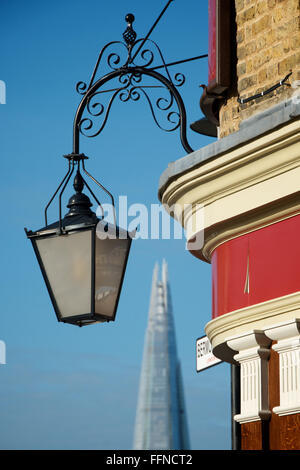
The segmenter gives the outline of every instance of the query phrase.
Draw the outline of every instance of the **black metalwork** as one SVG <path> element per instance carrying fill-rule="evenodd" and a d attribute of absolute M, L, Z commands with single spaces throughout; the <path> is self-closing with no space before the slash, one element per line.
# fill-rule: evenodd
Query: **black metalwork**
<path fill-rule="evenodd" d="M 262 97 L 274 91 L 278 88 L 282 86 L 286 86 L 290 87 L 291 86 L 289 83 L 285 83 L 292 74 L 292 72 L 289 72 L 284 78 L 274 85 L 266 90 L 262 91 L 263 92 L 254 95 L 247 98 L 238 98 L 237 101 L 241 104 L 245 104 L 249 102 Z"/>
<path fill-rule="evenodd" d="M 135 18 L 134 19 L 134 15 L 130 14 L 127 14 L 125 18 L 128 24 L 127 28 L 123 34 L 123 37 L 126 43 L 128 48 L 133 46 L 136 40 L 137 33 L 133 30 L 132 24 Z"/>
<path fill-rule="evenodd" d="M 169 70 L 170 66 L 207 57 L 207 54 L 167 64 L 158 45 L 150 39 L 150 35 L 173 0 L 169 0 L 164 8 L 144 38 L 138 39 L 132 25 L 134 21 L 134 15 L 130 14 L 126 15 L 127 27 L 123 34 L 124 42 L 118 41 L 111 42 L 104 46 L 99 55 L 90 80 L 89 85 L 81 81 L 76 84 L 76 91 L 83 96 L 76 113 L 73 126 L 73 154 L 79 154 L 79 142 L 80 134 L 90 137 L 94 137 L 100 134 L 106 125 L 112 105 L 117 98 L 123 102 L 145 99 L 155 122 L 159 128 L 167 132 L 172 132 L 180 127 L 180 139 L 185 150 L 190 154 L 193 150 L 187 141 L 187 123 L 185 106 L 177 88 L 184 84 L 185 78 L 182 73 L 177 73 L 172 77 Z M 106 66 L 110 70 L 97 81 L 96 76 L 100 65 L 102 65 L 106 56 Z M 153 101 L 150 96 L 149 92 L 155 90 L 164 93 Z M 100 101 L 109 95 L 108 103 L 105 105 Z M 114 81 L 115 85 L 106 89 L 105 85 Z M 165 117 L 166 123 L 162 124 L 161 119 L 162 113 Z M 157 56 L 160 64 L 153 64 Z M 97 126 L 95 122 L 96 118 L 101 119 Z M 163 68 L 164 74 L 157 72 Z M 110 52 L 112 45 L 116 49 Z M 116 50 L 117 46 L 121 50 Z"/>
<path fill-rule="evenodd" d="M 88 157 L 83 154 L 69 154 L 64 156 L 69 160 L 68 172 L 67 173 L 59 185 L 54 194 L 46 206 L 44 213 L 45 217 L 45 225 L 48 226 L 48 220 L 47 213 L 48 209 L 58 193 L 60 189 L 59 198 L 59 232 L 64 234 L 64 226 L 68 221 L 68 217 L 81 216 L 87 215 L 92 217 L 93 212 L 89 209 L 92 205 L 88 197 L 82 193 L 84 186 L 84 184 L 95 200 L 102 213 L 102 218 L 104 218 L 104 211 L 100 202 L 80 172 L 80 166 L 85 174 L 110 197 L 112 203 L 113 209 L 114 224 L 116 225 L 116 212 L 114 199 L 112 194 L 100 183 L 86 170 L 84 162 Z M 69 200 L 67 207 L 70 209 L 63 219 L 62 214 L 62 196 L 70 180 L 75 168 L 77 164 L 77 171 L 75 176 L 73 185 L 76 192 Z"/>
<path fill-rule="evenodd" d="M 105 45 L 100 52 L 88 85 L 81 81 L 77 83 L 76 90 L 82 97 L 77 109 L 73 124 L 73 153 L 64 156 L 68 159 L 68 170 L 46 207 L 44 211 L 46 227 L 48 223 L 47 212 L 57 194 L 59 199 L 59 232 L 64 233 L 64 220 L 62 216 L 62 196 L 77 166 L 74 186 L 76 193 L 69 202 L 68 206 L 70 210 L 69 215 L 81 210 L 89 210 L 90 199 L 81 192 L 84 184 L 102 211 L 102 216 L 104 217 L 103 208 L 85 179 L 81 174 L 79 169 L 110 197 L 114 212 L 114 221 L 116 226 L 116 213 L 114 199 L 111 193 L 88 172 L 85 167 L 85 161 L 88 157 L 80 152 L 80 134 L 89 137 L 96 137 L 101 133 L 107 123 L 109 114 L 114 101 L 118 98 L 121 102 L 138 101 L 143 97 L 148 104 L 154 121 L 160 129 L 170 132 L 180 129 L 180 139 L 185 150 L 190 154 L 193 150 L 187 141 L 187 120 L 185 107 L 181 96 L 177 88 L 185 84 L 185 76 L 181 73 L 177 73 L 172 77 L 169 70 L 171 66 L 207 57 L 207 54 L 173 62 L 166 63 L 159 46 L 149 37 L 173 0 L 169 0 L 164 8 L 144 38 L 137 39 L 137 35 L 133 28 L 134 15 L 129 13 L 125 18 L 127 27 L 123 34 L 124 41 L 112 41 Z M 103 63 L 105 58 L 108 72 L 100 78 L 96 79 L 99 68 Z M 159 96 L 152 100 L 149 91 L 159 92 Z M 99 101 L 108 96 L 108 102 L 106 106 Z M 162 123 L 158 113 L 165 115 L 165 124 Z M 114 82 L 114 86 L 104 87 L 108 84 Z M 111 51 L 112 46 L 121 50 Z M 160 63 L 154 63 L 157 56 Z M 96 126 L 95 119 L 101 120 Z M 157 71 L 163 69 L 164 74 Z"/>
<path fill-rule="evenodd" d="M 76 89 L 82 97 L 76 112 L 73 124 L 73 152 L 64 156 L 68 161 L 68 170 L 44 210 L 45 227 L 35 232 L 25 229 L 26 234 L 32 243 L 56 313 L 58 320 L 79 325 L 93 323 L 97 321 L 110 321 L 115 319 L 116 312 L 132 238 L 134 234 L 127 233 L 125 240 L 129 240 L 126 247 L 125 256 L 121 266 L 121 278 L 111 317 L 95 311 L 96 277 L 96 231 L 100 224 L 105 232 L 113 227 L 117 240 L 117 245 L 124 237 L 119 235 L 124 231 L 117 227 L 115 204 L 112 194 L 85 169 L 85 161 L 88 157 L 79 151 L 80 134 L 92 137 L 99 135 L 106 125 L 111 107 L 116 98 L 122 102 L 137 101 L 143 97 L 148 104 L 155 123 L 162 129 L 168 132 L 180 129 L 180 139 L 185 150 L 189 153 L 193 151 L 187 140 L 186 129 L 187 125 L 185 105 L 177 88 L 184 84 L 185 78 L 183 74 L 177 72 L 172 78 L 169 70 L 171 66 L 205 57 L 204 55 L 167 64 L 157 44 L 150 39 L 150 35 L 173 0 L 169 0 L 146 36 L 139 40 L 133 28 L 134 17 L 131 13 L 126 16 L 127 27 L 123 34 L 124 42 L 114 41 L 104 46 L 99 55 L 89 83 L 77 82 Z M 63 236 L 71 236 L 75 232 L 85 230 L 91 232 L 91 305 L 88 313 L 84 312 L 78 316 L 64 317 L 60 311 L 46 271 L 37 241 L 59 236 L 59 242 L 63 241 Z M 103 207 L 84 178 L 83 173 L 110 197 L 113 208 L 114 227 L 104 221 Z M 74 187 L 75 193 L 69 200 L 67 205 L 69 212 L 62 217 L 62 197 L 75 170 Z M 48 209 L 58 194 L 59 202 L 59 220 L 48 226 Z M 88 196 L 83 193 L 84 185 L 102 210 L 102 220 L 91 209 L 92 204 Z M 96 80 L 99 67 L 105 57 L 108 72 Z M 158 116 L 159 111 L 166 116 L 167 126 L 162 124 Z M 159 95 L 154 101 L 150 98 L 149 91 L 159 91 Z M 120 48 L 120 51 L 109 52 L 112 46 Z M 108 96 L 108 103 L 106 107 L 101 101 Z M 96 125 L 95 118 L 103 120 Z M 155 63 L 156 55 L 159 59 L 159 64 Z M 109 88 L 104 86 L 113 83 Z M 164 74 L 157 71 L 163 69 Z"/>
<path fill-rule="evenodd" d="M 126 15 L 127 27 L 123 34 L 124 42 L 118 41 L 111 41 L 103 47 L 98 57 L 88 85 L 81 81 L 77 83 L 76 90 L 82 97 L 77 109 L 73 124 L 73 150 L 71 154 L 65 156 L 68 160 L 69 166 L 66 174 L 45 208 L 45 223 L 47 227 L 47 210 L 59 192 L 59 230 L 63 234 L 63 221 L 61 203 L 63 194 L 77 165 L 77 176 L 81 167 L 84 173 L 110 197 L 114 211 L 114 220 L 116 225 L 116 215 L 114 199 L 111 193 L 86 170 L 84 161 L 89 158 L 80 152 L 80 134 L 89 137 L 96 137 L 101 133 L 107 123 L 109 114 L 114 101 L 118 98 L 121 102 L 138 101 L 143 97 L 148 104 L 155 123 L 161 129 L 167 132 L 172 132 L 179 128 L 181 142 L 185 150 L 190 154 L 193 150 L 187 141 L 187 120 L 185 106 L 181 96 L 177 88 L 185 84 L 185 76 L 181 73 L 177 73 L 172 77 L 168 67 L 207 57 L 207 54 L 173 62 L 167 64 L 159 47 L 150 37 L 152 32 L 173 0 L 169 0 L 164 8 L 144 38 L 138 39 L 132 25 L 135 19 L 133 14 Z M 109 71 L 96 81 L 96 77 L 100 66 L 104 61 L 106 57 L 106 66 Z M 83 182 L 101 209 L 104 217 L 103 208 L 88 184 L 80 174 Z M 149 95 L 150 91 L 160 91 L 159 96 L 153 101 Z M 100 98 L 108 97 L 108 102 L 106 106 L 100 102 Z M 75 202 L 83 196 L 81 192 L 74 194 Z M 159 112 L 165 116 L 165 123 L 163 124 L 158 116 Z M 119 51 L 110 52 L 111 46 L 120 47 Z M 104 87 L 105 85 L 114 82 L 114 86 Z M 95 121 L 98 117 L 100 121 L 97 126 Z M 159 60 L 159 64 L 155 64 L 156 56 Z M 164 75 L 156 70 L 164 70 Z M 124 57 L 121 61 L 122 52 Z"/>

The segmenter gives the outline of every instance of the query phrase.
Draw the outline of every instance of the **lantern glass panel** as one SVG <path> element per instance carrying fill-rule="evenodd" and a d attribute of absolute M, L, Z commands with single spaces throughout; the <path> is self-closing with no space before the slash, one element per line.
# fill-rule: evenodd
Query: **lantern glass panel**
<path fill-rule="evenodd" d="M 41 238 L 36 240 L 36 244 L 44 267 L 45 272 L 62 319 L 73 316 L 91 313 L 92 252 L 92 235 L 90 230 L 73 232 L 66 235 Z"/>
<path fill-rule="evenodd" d="M 113 238 L 99 239 L 96 234 L 95 251 L 95 313 L 113 319 L 117 305 L 128 254 L 130 242 L 129 238 L 125 239 Z"/>

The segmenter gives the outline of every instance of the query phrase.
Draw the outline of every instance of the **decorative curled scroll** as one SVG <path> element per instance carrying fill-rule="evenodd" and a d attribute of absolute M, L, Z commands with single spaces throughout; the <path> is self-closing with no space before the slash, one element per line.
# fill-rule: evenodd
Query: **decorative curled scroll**
<path fill-rule="evenodd" d="M 181 73 L 176 73 L 172 81 L 172 79 L 168 67 L 164 59 L 162 52 L 157 43 L 152 40 L 143 38 L 137 41 L 136 41 L 133 47 L 132 52 L 134 52 L 134 48 L 139 45 L 140 42 L 142 42 L 143 46 L 147 44 L 154 46 L 160 60 L 158 67 L 163 68 L 169 81 L 178 87 L 183 85 L 185 82 L 185 76 Z M 144 67 L 148 67 L 153 64 L 156 56 L 152 50 L 148 48 L 144 49 L 142 47 L 137 55 L 137 59 L 139 54 L 144 61 L 144 63 L 140 64 L 137 63 L 137 60 L 132 60 L 132 62 L 135 66 Z M 153 71 L 156 67 L 152 67 Z"/>
<path fill-rule="evenodd" d="M 92 85 L 94 81 L 99 67 L 105 57 L 106 57 L 106 66 L 111 70 L 117 70 L 122 66 L 128 61 L 128 52 L 126 44 L 120 41 L 112 41 L 105 45 L 102 49 L 99 55 L 91 77 L 89 85 L 82 81 L 79 81 L 76 85 L 76 90 L 79 94 L 84 95 Z M 109 48 L 116 45 L 120 45 L 123 50 L 124 55 L 125 53 L 126 58 L 125 62 L 121 60 L 121 54 L 114 51 L 107 54 L 107 57 L 105 54 Z"/>
<path fill-rule="evenodd" d="M 183 101 L 177 89 L 185 83 L 185 76 L 178 72 L 172 77 L 169 71 L 169 66 L 174 64 L 167 64 L 158 45 L 148 37 L 169 5 L 174 0 L 169 0 L 166 6 L 146 36 L 140 39 L 136 39 L 136 33 L 132 26 L 135 17 L 131 14 L 126 15 L 127 27 L 123 35 L 124 42 L 118 41 L 113 41 L 104 46 L 99 55 L 88 85 L 82 81 L 77 83 L 76 90 L 82 97 L 75 116 L 74 125 L 74 132 L 73 153 L 79 153 L 79 133 L 89 137 L 94 137 L 100 134 L 107 122 L 111 108 L 117 97 L 121 102 L 138 101 L 143 97 L 148 104 L 154 120 L 160 129 L 170 132 L 180 128 L 180 137 L 183 146 L 188 153 L 193 152 L 187 141 L 186 132 L 186 113 Z M 109 73 L 96 80 L 99 67 L 103 67 L 104 59 Z M 153 99 L 149 92 L 155 90 L 162 90 L 166 94 Z M 114 80 L 116 84 L 107 88 L 103 86 Z M 121 48 L 121 52 L 111 51 L 112 46 Z M 159 115 L 164 117 L 168 126 L 162 124 Z M 106 105 L 102 102 L 104 97 L 109 97 Z M 150 84 L 143 79 L 152 79 Z M 163 74 L 157 72 L 157 69 L 162 69 Z M 158 65 L 154 64 L 158 56 Z M 181 61 L 194 60 L 195 58 Z M 153 79 L 158 83 L 153 84 Z M 87 115 L 83 116 L 85 110 Z"/>
<path fill-rule="evenodd" d="M 150 49 L 150 45 L 155 48 L 159 58 L 160 59 L 158 67 L 163 68 L 168 78 L 175 86 L 180 87 L 185 83 L 185 76 L 181 73 L 176 73 L 172 80 L 169 70 L 159 46 L 153 41 L 149 39 L 146 40 L 143 38 L 138 40 L 132 45 L 125 62 L 122 62 L 120 53 L 114 52 L 110 52 L 106 57 L 106 66 L 110 71 L 128 67 L 129 63 L 134 67 L 150 67 L 154 62 L 156 57 L 155 52 Z M 93 83 L 99 67 L 105 57 L 105 51 L 113 45 L 121 45 L 128 52 L 126 44 L 120 41 L 113 41 L 104 46 L 100 53 L 88 87 L 84 81 L 79 81 L 76 85 L 76 92 L 84 96 Z M 140 50 L 135 61 L 131 60 L 131 55 L 142 41 L 144 44 L 149 43 L 149 47 Z M 142 63 L 138 65 L 137 60 L 142 58 Z"/>
<path fill-rule="evenodd" d="M 87 84 L 85 82 L 79 81 L 76 85 L 76 90 L 78 94 L 83 95 L 86 93 L 87 88 Z"/>
<path fill-rule="evenodd" d="M 154 121 L 160 129 L 169 132 L 176 130 L 180 125 L 180 113 L 178 109 L 172 109 L 175 103 L 174 96 L 170 89 L 163 84 L 155 85 L 142 84 L 143 74 L 131 72 L 136 69 L 130 68 L 130 72 L 123 73 L 118 77 L 119 83 L 124 86 L 103 90 L 98 90 L 88 96 L 85 109 L 89 115 L 81 119 L 78 124 L 80 133 L 87 137 L 94 137 L 100 134 L 106 125 L 111 108 L 117 96 L 122 103 L 130 101 L 139 101 L 143 96 L 149 106 Z M 148 92 L 154 90 L 161 92 L 165 91 L 165 96 L 160 96 L 153 101 Z M 106 107 L 98 98 L 103 97 L 104 94 L 110 94 L 110 98 Z M 95 117 L 103 117 L 95 132 Z M 166 125 L 162 124 L 162 115 L 165 113 Z M 157 116 L 160 111 L 161 117 Z"/>
<path fill-rule="evenodd" d="M 79 147 L 79 133 L 89 137 L 94 137 L 100 134 L 106 125 L 112 105 L 117 97 L 124 103 L 130 100 L 137 101 L 144 97 L 148 104 L 155 123 L 157 124 L 159 128 L 167 132 L 174 131 L 180 127 L 180 137 L 183 146 L 188 153 L 193 152 L 187 141 L 186 134 L 186 112 L 182 99 L 175 86 L 167 77 L 153 70 L 140 67 L 128 67 L 116 70 L 108 74 L 101 78 L 85 93 L 77 111 L 74 123 L 74 153 L 78 153 Z M 165 96 L 159 96 L 153 103 L 148 92 L 153 90 L 164 91 Z M 104 85 L 117 77 L 119 86 L 103 89 Z M 98 99 L 109 93 L 110 98 L 107 107 Z M 158 112 L 165 115 L 168 126 L 162 125 L 158 116 Z M 142 83 L 145 77 L 155 79 L 158 84 L 154 84 Z M 102 121 L 96 130 L 96 124 L 94 118 L 102 117 Z M 85 110 L 89 116 L 83 116 Z"/>

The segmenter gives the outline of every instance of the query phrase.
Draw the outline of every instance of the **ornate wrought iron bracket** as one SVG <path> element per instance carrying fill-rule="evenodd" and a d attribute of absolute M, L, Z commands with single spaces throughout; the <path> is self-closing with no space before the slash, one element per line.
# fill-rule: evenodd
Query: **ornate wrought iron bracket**
<path fill-rule="evenodd" d="M 83 82 L 77 82 L 76 91 L 83 96 L 77 109 L 73 125 L 73 150 L 71 154 L 65 156 L 68 160 L 68 170 L 46 207 L 44 213 L 46 226 L 48 225 L 47 212 L 57 194 L 59 199 L 59 231 L 63 235 L 62 196 L 77 165 L 77 171 L 74 183 L 76 191 L 76 200 L 81 198 L 82 185 L 85 185 L 102 210 L 102 217 L 104 217 L 103 208 L 86 181 L 80 173 L 80 167 L 86 176 L 87 176 L 110 197 L 113 207 L 115 208 L 114 199 L 111 193 L 85 169 L 85 161 L 88 157 L 80 152 L 80 134 L 90 137 L 94 137 L 100 134 L 106 125 L 113 102 L 118 98 L 121 102 L 136 101 L 143 97 L 147 101 L 154 120 L 160 129 L 170 132 L 179 128 L 181 143 L 188 154 L 193 151 L 187 140 L 187 122 L 185 106 L 181 96 L 177 88 L 184 84 L 185 78 L 183 74 L 177 72 L 172 79 L 169 69 L 171 66 L 207 57 L 207 54 L 166 64 L 159 46 L 149 38 L 157 24 L 173 0 L 169 0 L 164 8 L 144 38 L 138 39 L 132 25 L 134 17 L 131 13 L 126 16 L 127 27 L 123 34 L 124 42 L 118 41 L 111 42 L 104 46 L 99 55 L 88 86 Z M 109 71 L 100 78 L 96 79 L 98 70 L 103 64 L 105 58 Z M 157 92 L 164 92 L 163 96 L 156 97 L 154 104 L 149 95 L 148 91 Z M 167 127 L 162 124 L 156 112 L 161 112 L 166 117 Z M 124 57 L 123 62 L 121 52 L 109 52 L 112 46 L 121 48 Z M 108 102 L 106 106 L 97 98 L 106 98 Z M 159 59 L 159 63 L 155 65 L 156 54 Z M 165 76 L 156 70 L 163 69 Z M 114 217 L 116 225 L 116 214 L 114 208 Z M 108 88 L 104 85 L 114 84 Z M 80 190 L 78 184 L 79 179 L 81 183 Z M 96 122 L 99 118 L 100 124 Z"/>
<path fill-rule="evenodd" d="M 135 17 L 131 14 L 126 15 L 127 27 L 123 34 L 124 42 L 118 41 L 113 41 L 104 46 L 100 53 L 88 86 L 83 82 L 78 82 L 76 86 L 77 92 L 83 96 L 76 113 L 73 126 L 73 154 L 78 155 L 80 151 L 79 146 L 80 134 L 90 137 L 94 137 L 100 134 L 106 125 L 113 102 L 118 98 L 123 102 L 131 101 L 138 101 L 142 96 L 147 102 L 155 122 L 162 130 L 170 132 L 180 128 L 180 138 L 184 149 L 190 154 L 193 150 L 187 141 L 187 121 L 185 105 L 177 88 L 185 83 L 184 74 L 176 73 L 173 80 L 169 71 L 170 66 L 206 57 L 207 54 L 167 64 L 158 45 L 148 38 L 170 4 L 173 0 L 169 1 L 145 37 L 140 39 L 136 39 L 137 35 L 132 26 Z M 110 71 L 99 79 L 95 80 L 100 65 L 106 56 L 106 64 Z M 165 95 L 157 97 L 153 103 L 148 91 L 162 91 Z M 119 47 L 125 55 L 122 62 L 120 52 L 108 52 L 112 46 Z M 165 115 L 167 127 L 161 123 L 161 118 L 156 114 L 160 113 Z M 100 98 L 110 97 L 106 106 L 101 102 L 96 100 Z M 159 64 L 154 66 L 156 52 L 159 59 Z M 104 86 L 111 82 L 116 84 L 108 89 Z M 156 70 L 163 69 L 165 76 Z M 101 121 L 97 128 L 96 118 Z M 140 60 L 143 64 L 137 64 Z"/>

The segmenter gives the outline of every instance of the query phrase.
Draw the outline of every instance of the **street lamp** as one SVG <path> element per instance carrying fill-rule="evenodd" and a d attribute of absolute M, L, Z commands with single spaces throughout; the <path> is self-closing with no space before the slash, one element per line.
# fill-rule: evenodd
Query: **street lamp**
<path fill-rule="evenodd" d="M 61 219 L 34 232 L 26 230 L 27 236 L 31 241 L 40 267 L 58 320 L 67 323 L 82 326 L 98 322 L 113 321 L 115 317 L 133 234 L 121 229 L 115 225 L 107 223 L 103 218 L 98 218 L 91 209 L 92 205 L 88 196 L 82 193 L 84 185 L 84 180 L 80 171 L 80 165 L 84 172 L 84 155 L 69 155 L 69 170 L 68 179 L 70 178 L 76 163 L 77 169 L 73 185 L 76 192 L 70 199 L 68 204 L 69 212 Z"/>
<path fill-rule="evenodd" d="M 58 321 L 81 326 L 98 322 L 113 321 L 115 317 L 132 239 L 135 235 L 117 227 L 114 200 L 110 192 L 85 169 L 85 160 L 89 157 L 79 152 L 79 134 L 89 137 L 94 137 L 100 134 L 106 125 L 113 102 L 118 97 L 122 102 L 137 101 L 142 97 L 146 100 L 156 124 L 163 130 L 169 132 L 180 128 L 180 139 L 185 150 L 189 153 L 193 151 L 187 140 L 186 129 L 186 113 L 183 101 L 177 88 L 185 82 L 185 75 L 177 73 L 172 80 L 168 67 L 181 63 L 205 57 L 204 55 L 167 64 L 157 44 L 148 38 L 173 0 L 169 0 L 161 13 L 145 37 L 137 40 L 133 26 L 134 17 L 131 13 L 126 16 L 127 27 L 123 34 L 124 42 L 116 41 L 110 42 L 101 50 L 88 86 L 83 82 L 78 82 L 76 88 L 78 93 L 83 96 L 76 111 L 73 127 L 73 153 L 65 155 L 69 165 L 67 172 L 45 209 L 45 227 L 35 231 L 24 230 L 31 241 L 56 313 Z M 110 224 L 105 221 L 102 206 L 82 175 L 86 175 L 111 197 L 114 216 L 114 224 Z M 61 198 L 76 167 L 74 182 L 75 193 L 70 199 L 68 204 L 69 212 L 62 218 Z M 59 192 L 59 221 L 48 225 L 47 210 Z M 82 192 L 85 185 L 102 211 L 101 219 L 91 210 L 91 200 Z M 96 81 L 97 70 L 107 52 L 107 66 L 111 70 Z M 165 91 L 167 94 L 156 99 L 155 104 L 151 101 L 148 91 Z M 114 52 L 108 53 L 111 46 L 121 46 L 126 53 L 123 63 L 119 53 Z M 168 127 L 166 129 L 159 121 L 155 111 L 160 111 L 166 115 Z M 159 65 L 153 66 L 154 52 L 144 47 L 146 43 L 154 48 L 159 58 Z M 94 99 L 110 95 L 107 107 Z M 94 119 L 102 117 L 102 121 L 95 132 Z M 139 59 L 143 61 L 142 66 L 135 63 Z M 111 81 L 118 82 L 105 88 Z M 165 74 L 156 71 L 161 68 Z M 142 83 L 143 78 L 148 83 Z"/>

